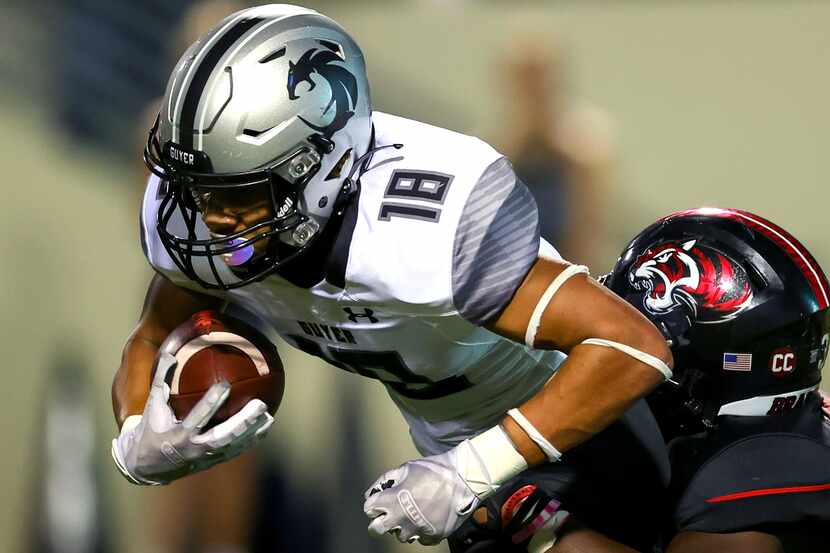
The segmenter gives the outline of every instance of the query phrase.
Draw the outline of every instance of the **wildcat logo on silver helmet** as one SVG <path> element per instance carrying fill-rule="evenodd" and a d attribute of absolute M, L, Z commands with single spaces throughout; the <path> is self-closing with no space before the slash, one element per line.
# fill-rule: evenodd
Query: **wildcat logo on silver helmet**
<path fill-rule="evenodd" d="M 313 90 L 317 84 L 312 77 L 312 73 L 316 73 L 322 78 L 326 80 L 331 90 L 331 97 L 329 102 L 323 110 L 320 117 L 325 117 L 334 105 L 334 117 L 328 124 L 316 124 L 299 115 L 302 121 L 311 128 L 323 134 L 326 138 L 330 138 L 338 131 L 344 128 L 350 119 L 355 113 L 353 109 L 358 99 L 358 88 L 355 76 L 346 69 L 335 63 L 344 61 L 342 51 L 336 44 L 321 39 L 319 43 L 326 49 L 313 48 L 303 53 L 296 63 L 289 60 L 289 71 L 287 81 L 287 89 L 290 100 L 296 100 L 301 97 L 296 94 L 299 83 L 306 82 L 310 85 L 308 91 Z"/>

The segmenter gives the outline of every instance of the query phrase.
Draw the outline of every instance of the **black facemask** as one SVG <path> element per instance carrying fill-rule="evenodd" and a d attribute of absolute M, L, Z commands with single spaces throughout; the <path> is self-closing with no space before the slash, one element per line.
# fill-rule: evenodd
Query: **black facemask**
<path fill-rule="evenodd" d="M 330 150 L 331 141 L 315 140 L 316 135 L 264 168 L 238 173 L 212 173 L 210 161 L 203 152 L 190 152 L 172 143 L 161 146 L 157 136 L 158 120 L 150 132 L 143 159 L 151 172 L 162 179 L 164 193 L 158 209 L 157 231 L 161 241 L 176 266 L 188 277 L 208 289 L 233 289 L 261 280 L 298 256 L 317 238 L 319 225 L 297 209 L 301 191 L 319 169 L 322 156 Z M 255 193 L 267 199 L 269 215 L 240 231 L 213 235 L 209 238 L 197 239 L 197 226 L 211 197 L 229 193 L 240 195 Z M 214 281 L 199 275 L 194 266 L 194 259 L 206 259 Z M 171 223 L 178 213 L 184 223 L 187 235 L 173 231 Z M 230 282 L 220 274 L 220 263 L 230 268 L 235 280 Z M 294 237 L 293 243 L 282 243 L 278 235 Z M 348 191 L 341 190 L 340 196 L 348 196 Z M 343 203 L 345 198 L 338 197 L 338 202 Z"/>

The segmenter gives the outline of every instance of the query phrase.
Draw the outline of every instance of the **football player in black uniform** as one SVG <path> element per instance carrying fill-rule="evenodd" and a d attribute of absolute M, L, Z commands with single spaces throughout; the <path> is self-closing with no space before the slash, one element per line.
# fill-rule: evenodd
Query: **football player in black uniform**
<path fill-rule="evenodd" d="M 659 388 L 649 399 L 669 445 L 672 464 L 672 534 L 667 553 L 726 552 L 827 551 L 830 547 L 830 423 L 823 412 L 818 386 L 827 352 L 830 323 L 828 279 L 809 252 L 789 233 L 759 216 L 739 210 L 706 208 L 674 213 L 645 229 L 630 242 L 604 283 L 646 315 L 665 334 L 675 358 L 674 378 Z"/>

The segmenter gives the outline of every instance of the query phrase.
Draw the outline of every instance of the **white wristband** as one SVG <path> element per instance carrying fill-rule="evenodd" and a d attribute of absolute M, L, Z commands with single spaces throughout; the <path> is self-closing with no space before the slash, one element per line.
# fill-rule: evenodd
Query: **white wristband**
<path fill-rule="evenodd" d="M 456 449 L 456 466 L 458 473 L 477 497 L 482 500 L 488 497 L 498 490 L 501 485 L 528 468 L 527 462 L 501 427 L 497 425 L 483 433 L 461 443 Z"/>
<path fill-rule="evenodd" d="M 603 339 L 595 338 L 583 340 L 582 344 L 591 345 L 596 345 L 613 348 L 630 356 L 652 367 L 664 375 L 667 380 L 673 375 L 671 368 L 662 360 L 652 355 L 627 345 Z"/>
<path fill-rule="evenodd" d="M 542 316 L 546 308 L 560 287 L 570 278 L 578 274 L 589 274 L 588 267 L 581 265 L 570 265 L 563 270 L 560 274 L 555 277 L 543 294 L 537 304 L 531 316 L 526 330 L 525 341 L 526 345 L 531 348 L 534 348 L 536 334 L 540 325 Z"/>
<path fill-rule="evenodd" d="M 508 411 L 507 415 L 511 417 L 539 447 L 543 451 L 550 462 L 556 462 L 560 459 L 562 455 L 533 425 L 516 407 Z"/>

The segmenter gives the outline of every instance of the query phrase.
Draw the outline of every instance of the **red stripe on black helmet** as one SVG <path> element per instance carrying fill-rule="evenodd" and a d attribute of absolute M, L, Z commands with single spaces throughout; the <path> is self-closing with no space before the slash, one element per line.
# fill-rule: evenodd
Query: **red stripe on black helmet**
<path fill-rule="evenodd" d="M 800 270 L 809 284 L 816 298 L 820 309 L 824 309 L 830 306 L 830 285 L 825 274 L 815 259 L 805 247 L 792 235 L 777 225 L 751 212 L 735 209 L 709 208 L 697 208 L 673 213 L 663 218 L 662 220 L 686 216 L 704 216 L 725 218 L 737 221 L 762 234 L 779 246 L 793 261 Z"/>

